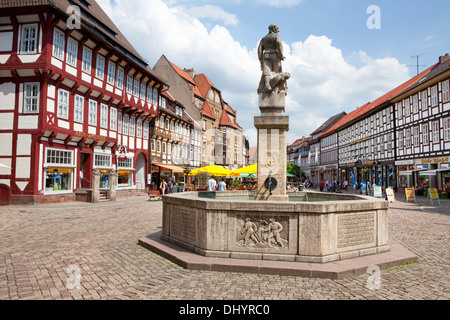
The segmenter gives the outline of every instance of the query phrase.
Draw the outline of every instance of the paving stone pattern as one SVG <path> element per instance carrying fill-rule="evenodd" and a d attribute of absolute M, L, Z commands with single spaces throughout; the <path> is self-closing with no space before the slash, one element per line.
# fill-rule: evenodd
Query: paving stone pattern
<path fill-rule="evenodd" d="M 81 203 L 69 203 L 48 205 L 0 207 L 0 300 L 104 299 L 143 299 L 147 300 L 162 299 L 182 300 L 210 299 L 241 300 L 264 299 L 277 300 L 300 299 L 349 299 L 353 300 L 392 299 L 398 300 L 409 299 L 435 299 L 448 300 L 450 296 L 450 200 L 444 200 L 440 206 L 433 206 L 422 199 L 415 203 L 407 203 L 401 199 L 390 207 L 390 235 L 398 242 L 419 256 L 419 262 L 381 270 L 381 289 L 370 290 L 367 285 L 369 274 L 337 280 L 319 279 L 284 276 L 194 271 L 188 271 L 138 245 L 136 240 L 161 230 L 162 221 L 161 217 L 162 205 L 161 201 L 148 201 L 146 197 L 136 197 L 112 203 L 89 204 Z M 79 269 L 81 277 L 77 283 L 76 274 L 67 269 L 72 265 Z M 69 289 L 75 284 L 79 284 L 79 288 Z"/>

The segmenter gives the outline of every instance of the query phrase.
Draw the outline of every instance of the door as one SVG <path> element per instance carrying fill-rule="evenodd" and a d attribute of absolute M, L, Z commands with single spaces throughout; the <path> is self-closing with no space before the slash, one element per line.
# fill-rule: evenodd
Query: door
<path fill-rule="evenodd" d="M 92 171 L 91 154 L 87 153 L 81 153 L 80 156 L 80 171 L 79 175 L 80 181 L 79 185 L 80 185 L 82 189 L 92 189 L 91 183 L 92 179 Z M 80 177 L 82 176 L 83 178 Z"/>

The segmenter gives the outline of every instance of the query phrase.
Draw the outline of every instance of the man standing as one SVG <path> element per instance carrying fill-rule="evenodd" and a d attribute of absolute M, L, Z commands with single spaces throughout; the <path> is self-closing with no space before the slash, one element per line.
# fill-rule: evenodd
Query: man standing
<path fill-rule="evenodd" d="M 214 178 L 214 176 L 210 176 L 212 177 L 208 180 L 208 191 L 210 191 L 211 192 L 216 190 L 217 183 Z"/>
<path fill-rule="evenodd" d="M 225 180 L 223 177 L 220 182 L 219 180 L 218 187 L 218 191 L 226 191 L 226 185 Z"/>

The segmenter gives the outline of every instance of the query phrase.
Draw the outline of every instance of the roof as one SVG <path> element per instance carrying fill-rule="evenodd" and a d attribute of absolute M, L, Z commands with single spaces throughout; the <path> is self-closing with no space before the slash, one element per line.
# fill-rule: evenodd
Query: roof
<path fill-rule="evenodd" d="M 197 74 L 199 75 L 195 75 L 194 78 L 195 83 L 198 87 L 202 97 L 206 98 L 209 90 L 212 87 L 216 90 L 220 92 L 205 74 Z"/>
<path fill-rule="evenodd" d="M 342 112 L 330 118 L 311 134 L 311 136 L 325 131 L 327 130 L 333 125 L 340 119 L 347 114 L 345 113 L 347 112 Z"/>
<path fill-rule="evenodd" d="M 173 63 L 169 61 L 170 64 L 181 77 L 185 80 L 191 84 L 195 86 L 195 84 L 194 80 L 187 72 L 183 70 Z"/>
<path fill-rule="evenodd" d="M 393 98 L 412 86 L 416 84 L 423 78 L 431 72 L 438 64 L 435 64 L 418 75 L 412 78 L 381 97 L 372 102 L 367 103 L 357 109 L 346 115 L 336 123 L 323 134 L 319 137 L 321 138 L 325 137 L 333 133 L 338 129 L 352 122 L 369 113 L 373 110 L 389 102 Z"/>
<path fill-rule="evenodd" d="M 81 18 L 83 26 L 95 35 L 100 38 L 105 42 L 110 44 L 115 47 L 118 51 L 127 56 L 139 64 L 148 72 L 157 79 L 158 79 L 165 84 L 167 83 L 153 71 L 145 60 L 137 51 L 112 21 L 95 0 L 70 0 L 2 0 L 0 3 L 0 8 L 36 7 L 37 6 L 49 6 L 58 10 L 64 15 L 69 16 L 66 12 L 68 7 L 74 4 L 78 6 L 82 13 Z"/>
<path fill-rule="evenodd" d="M 210 105 L 205 100 L 205 102 L 201 111 L 201 114 L 210 118 L 217 120 L 214 112 Z"/>

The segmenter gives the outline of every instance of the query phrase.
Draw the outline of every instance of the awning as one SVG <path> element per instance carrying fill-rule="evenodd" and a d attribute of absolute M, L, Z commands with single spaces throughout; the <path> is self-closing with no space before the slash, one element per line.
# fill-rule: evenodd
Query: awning
<path fill-rule="evenodd" d="M 436 176 L 437 174 L 438 173 L 443 172 L 450 171 L 450 168 L 447 168 L 443 169 L 439 169 L 424 171 L 420 172 L 420 175 L 425 176 Z"/>
<path fill-rule="evenodd" d="M 177 166 L 169 164 L 152 163 L 152 165 L 160 167 L 173 172 L 174 173 L 184 173 L 185 168 L 184 168 Z"/>
<path fill-rule="evenodd" d="M 422 170 L 416 170 L 400 171 L 399 174 L 401 176 L 410 176 L 414 174 L 412 173 L 418 172 L 422 175 L 423 172 L 428 171 L 424 169 Z"/>

